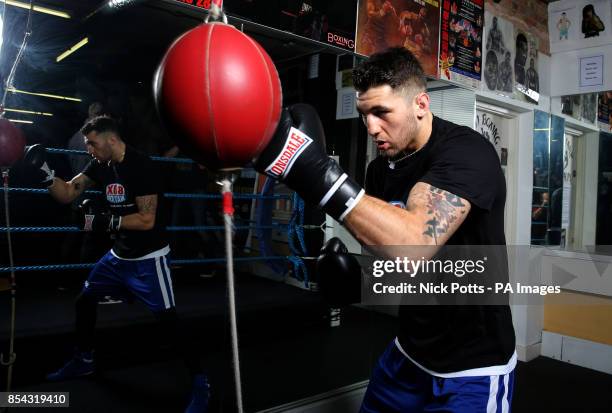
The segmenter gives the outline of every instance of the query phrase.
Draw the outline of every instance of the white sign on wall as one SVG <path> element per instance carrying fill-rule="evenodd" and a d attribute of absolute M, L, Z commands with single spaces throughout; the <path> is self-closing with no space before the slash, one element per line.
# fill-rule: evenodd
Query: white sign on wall
<path fill-rule="evenodd" d="M 503 166 L 507 165 L 508 145 L 507 120 L 504 119 L 496 115 L 479 110 L 476 111 L 475 127 L 474 129 L 481 134 L 494 146 Z"/>
<path fill-rule="evenodd" d="M 337 90 L 337 98 L 336 119 L 342 119 L 357 118 L 359 114 L 356 109 L 356 90 L 352 87 L 347 87 Z"/>
<path fill-rule="evenodd" d="M 580 88 L 596 86 L 603 86 L 604 83 L 603 78 L 604 68 L 603 70 L 604 62 L 604 55 L 595 55 L 597 56 L 581 57 L 580 60 Z"/>

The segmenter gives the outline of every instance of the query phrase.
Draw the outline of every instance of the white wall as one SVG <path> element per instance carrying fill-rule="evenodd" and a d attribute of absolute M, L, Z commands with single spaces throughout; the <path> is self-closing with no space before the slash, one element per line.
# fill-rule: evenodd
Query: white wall
<path fill-rule="evenodd" d="M 551 76 L 551 96 L 568 95 L 612 90 L 612 45 L 607 45 L 583 49 L 558 53 L 551 55 L 551 64 L 550 68 Z M 585 87 L 580 87 L 580 58 L 585 57 L 596 56 L 602 54 L 604 58 L 603 73 L 603 85 L 599 86 Z"/>

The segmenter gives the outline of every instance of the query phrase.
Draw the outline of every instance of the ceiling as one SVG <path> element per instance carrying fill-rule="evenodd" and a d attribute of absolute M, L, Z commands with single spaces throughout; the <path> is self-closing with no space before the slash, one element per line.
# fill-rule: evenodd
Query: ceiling
<path fill-rule="evenodd" d="M 94 101 L 103 101 L 115 115 L 126 117 L 143 115 L 133 111 L 134 99 L 151 99 L 153 73 L 167 48 L 176 37 L 203 21 L 205 15 L 200 9 L 169 0 L 141 0 L 117 9 L 110 8 L 107 0 L 36 0 L 34 4 L 68 12 L 72 18 L 67 19 L 36 12 L 30 14 L 30 35 L 23 55 L 15 71 L 13 86 L 20 90 L 48 93 L 82 99 L 82 103 L 21 94 L 7 93 L 5 107 L 53 113 L 53 117 L 8 113 L 4 117 L 34 120 L 34 125 L 20 124 L 31 142 L 41 142 L 56 146 L 63 145 L 85 120 L 87 106 Z M 262 44 L 278 65 L 296 58 L 322 51 L 330 53 L 346 53 L 345 51 L 235 18 L 229 22 L 242 28 Z M 29 10 L 6 5 L 4 12 L 3 44 L 0 55 L 0 77 L 4 86 L 14 63 L 28 25 Z M 56 62 L 56 57 L 87 36 L 89 43 L 60 62 Z"/>

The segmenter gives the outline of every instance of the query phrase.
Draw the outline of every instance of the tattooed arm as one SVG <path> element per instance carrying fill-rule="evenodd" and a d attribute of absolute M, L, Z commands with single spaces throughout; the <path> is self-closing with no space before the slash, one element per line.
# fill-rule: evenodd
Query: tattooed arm
<path fill-rule="evenodd" d="M 139 212 L 121 217 L 121 229 L 132 230 L 139 230 L 143 231 L 150 230 L 154 227 L 155 223 L 157 204 L 157 195 L 146 195 L 144 196 L 136 197 L 136 202 Z"/>
<path fill-rule="evenodd" d="M 465 219 L 471 207 L 469 202 L 453 194 L 420 181 L 414 186 L 409 195 L 406 210 L 401 209 L 390 205 L 384 201 L 368 196 L 364 197 L 345 219 L 345 225 L 354 236 L 364 245 L 415 245 L 419 246 L 432 245 L 444 245 Z"/>
<path fill-rule="evenodd" d="M 53 184 L 49 187 L 49 191 L 52 197 L 59 202 L 64 203 L 69 203 L 76 199 L 80 195 L 89 187 L 93 186 L 94 181 L 84 174 L 80 173 L 68 182 L 66 182 L 59 178 L 55 177 Z"/>

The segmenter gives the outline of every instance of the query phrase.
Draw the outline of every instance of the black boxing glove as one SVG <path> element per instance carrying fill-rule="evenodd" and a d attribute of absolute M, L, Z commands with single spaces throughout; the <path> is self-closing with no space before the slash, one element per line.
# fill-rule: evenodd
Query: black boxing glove
<path fill-rule="evenodd" d="M 41 144 L 34 144 L 36 145 L 26 146 L 25 149 L 23 161 L 26 166 L 32 171 L 35 176 L 35 184 L 40 187 L 47 188 L 52 185 L 55 177 L 55 171 L 51 169 L 48 163 L 46 150 Z"/>
<path fill-rule="evenodd" d="M 344 243 L 339 238 L 335 237 L 329 240 L 322 248 L 316 264 L 316 272 L 318 279 L 319 289 L 327 302 L 332 305 L 346 305 L 361 302 L 361 267 L 356 258 L 349 253 Z"/>
<path fill-rule="evenodd" d="M 365 192 L 362 188 L 341 169 L 337 162 L 328 156 L 325 151 L 325 138 L 323 128 L 315 109 L 311 106 L 306 104 L 296 104 L 282 110 L 280 122 L 270 142 L 255 161 L 255 169 L 281 181 L 294 190 L 303 198 L 310 203 L 316 204 L 335 219 L 341 222 L 360 200 Z"/>
<path fill-rule="evenodd" d="M 102 210 L 96 201 L 89 199 L 84 199 L 79 206 L 80 218 L 81 216 L 80 224 L 80 228 L 85 231 L 104 232 L 116 232 L 120 229 L 121 223 L 121 216 L 113 215 Z"/>

